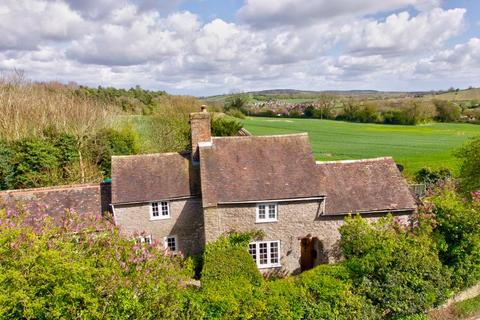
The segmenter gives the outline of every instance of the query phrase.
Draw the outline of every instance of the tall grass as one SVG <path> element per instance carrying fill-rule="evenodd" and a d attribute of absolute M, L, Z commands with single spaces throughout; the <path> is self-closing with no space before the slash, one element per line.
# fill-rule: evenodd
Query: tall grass
<path fill-rule="evenodd" d="M 46 129 L 73 134 L 80 141 L 84 141 L 86 137 L 105 126 L 113 109 L 108 106 L 97 101 L 75 95 L 74 91 L 62 85 L 52 83 L 46 84 L 34 83 L 28 80 L 20 73 L 14 73 L 0 76 L 0 140 L 15 141 L 23 138 L 34 137 L 42 137 Z"/>

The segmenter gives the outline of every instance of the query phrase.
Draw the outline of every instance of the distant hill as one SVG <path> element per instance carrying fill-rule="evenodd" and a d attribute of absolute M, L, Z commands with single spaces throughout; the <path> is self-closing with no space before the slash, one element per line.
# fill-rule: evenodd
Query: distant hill
<path fill-rule="evenodd" d="M 438 94 L 430 94 L 425 96 L 424 98 L 427 99 L 439 99 L 453 101 L 477 100 L 480 100 L 480 88 L 472 88 L 468 89 L 462 90 L 455 91 L 457 90 Z"/>
<path fill-rule="evenodd" d="M 243 92 L 240 94 L 248 95 L 250 102 L 273 100 L 284 100 L 292 102 L 300 102 L 316 100 L 325 95 L 332 96 L 337 96 L 343 98 L 377 100 L 392 99 L 415 98 L 421 98 L 426 100 L 439 99 L 458 101 L 480 99 L 480 88 L 470 88 L 470 89 L 447 91 L 411 91 L 407 92 L 395 91 L 361 90 L 332 90 L 318 91 L 306 90 L 284 89 L 274 89 L 257 91 Z M 214 102 L 221 103 L 234 94 L 219 95 L 204 97 L 199 98 L 206 102 Z"/>

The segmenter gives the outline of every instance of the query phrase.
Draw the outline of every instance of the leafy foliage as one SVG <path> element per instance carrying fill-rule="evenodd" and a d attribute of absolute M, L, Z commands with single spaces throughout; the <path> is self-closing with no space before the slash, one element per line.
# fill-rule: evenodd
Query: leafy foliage
<path fill-rule="evenodd" d="M 94 159 L 96 164 L 100 167 L 105 177 L 106 176 L 110 176 L 111 170 L 111 157 L 114 155 L 129 155 L 139 153 L 139 144 L 137 134 L 129 127 L 125 127 L 120 130 L 110 129 L 103 129 L 89 142 L 90 156 Z"/>
<path fill-rule="evenodd" d="M 342 265 L 321 265 L 311 270 L 303 273 L 299 276 L 298 283 L 306 292 L 307 299 L 305 299 L 305 318 L 310 319 L 373 319 L 377 317 L 373 306 L 363 297 L 354 293 L 353 283 L 347 268 Z"/>
<path fill-rule="evenodd" d="M 170 319 L 179 317 L 182 303 L 181 284 L 189 277 L 188 266 L 183 265 L 181 258 L 167 257 L 162 245 L 155 244 L 146 246 L 134 243 L 121 237 L 116 229 L 101 217 L 70 214 L 60 221 L 54 221 L 49 217 L 40 213 L 33 217 L 29 214 L 13 210 L 8 212 L 0 211 L 0 312 L 5 319 L 33 318 L 37 319 L 66 318 L 153 319 L 166 318 Z"/>
<path fill-rule="evenodd" d="M 466 143 L 458 152 L 457 156 L 462 162 L 460 166 L 460 182 L 463 190 L 467 192 L 472 192 L 480 190 L 480 137 L 477 137 Z"/>
<path fill-rule="evenodd" d="M 418 183 L 422 183 L 430 185 L 432 184 L 436 184 L 439 182 L 444 181 L 453 177 L 453 175 L 450 169 L 446 168 L 434 169 L 432 169 L 428 167 L 424 167 L 416 172 L 415 175 L 415 181 Z"/>
<path fill-rule="evenodd" d="M 435 106 L 437 114 L 435 118 L 437 121 L 444 122 L 454 122 L 459 120 L 461 115 L 461 108 L 452 102 L 444 100 L 433 100 L 433 102 Z"/>
<path fill-rule="evenodd" d="M 371 224 L 357 216 L 353 218 L 347 218 L 345 224 L 340 228 L 341 238 L 341 247 L 346 259 L 346 265 L 350 272 L 356 288 L 356 292 L 366 297 L 378 308 L 382 310 L 383 315 L 389 317 L 413 315 L 424 311 L 444 301 L 448 293 L 449 283 L 448 273 L 439 260 L 434 244 L 428 236 L 411 234 L 391 217 L 385 218 Z"/>
<path fill-rule="evenodd" d="M 203 309 L 204 317 L 208 319 L 257 318 L 263 307 L 261 296 L 263 295 L 261 288 L 263 282 L 263 278 L 249 254 L 247 250 L 248 243 L 254 234 L 239 234 L 233 233 L 229 235 L 221 237 L 214 242 L 207 245 L 204 255 L 204 261 L 202 273 L 202 289 L 195 293 L 200 296 L 195 300 L 199 303 L 198 309 Z"/>
<path fill-rule="evenodd" d="M 471 202 L 464 199 L 455 191 L 453 185 L 447 184 L 437 190 L 435 194 L 426 199 L 427 203 L 422 209 L 423 217 L 431 217 L 435 220 L 431 222 L 434 232 L 434 236 L 439 248 L 441 261 L 452 270 L 452 275 L 453 285 L 457 288 L 464 288 L 474 284 L 480 280 L 480 202 L 477 201 Z"/>
<path fill-rule="evenodd" d="M 232 136 L 237 135 L 239 131 L 242 127 L 242 124 L 235 120 L 222 116 L 216 116 L 212 117 L 211 125 L 212 133 L 213 136 Z"/>

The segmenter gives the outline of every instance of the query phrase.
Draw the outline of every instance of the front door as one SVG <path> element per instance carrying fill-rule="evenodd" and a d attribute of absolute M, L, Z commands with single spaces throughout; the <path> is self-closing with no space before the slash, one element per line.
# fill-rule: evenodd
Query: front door
<path fill-rule="evenodd" d="M 305 237 L 301 239 L 301 260 L 300 258 L 301 271 L 305 271 L 313 268 L 318 255 L 317 251 L 315 247 L 315 243 L 318 242 L 318 239 L 313 237 Z"/>

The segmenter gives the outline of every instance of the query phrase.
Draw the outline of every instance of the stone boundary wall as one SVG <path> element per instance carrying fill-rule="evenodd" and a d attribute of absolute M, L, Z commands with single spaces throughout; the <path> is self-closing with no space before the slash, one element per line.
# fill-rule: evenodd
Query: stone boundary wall
<path fill-rule="evenodd" d="M 4 208 L 8 210 L 16 208 L 21 208 L 30 211 L 35 211 L 44 212 L 55 217 L 59 217 L 65 214 L 66 210 L 71 210 L 81 214 L 91 213 L 96 214 L 101 214 L 110 210 L 111 196 L 111 183 L 101 183 L 99 184 L 87 184 L 71 185 L 29 189 L 23 189 L 0 191 L 0 209 Z"/>

